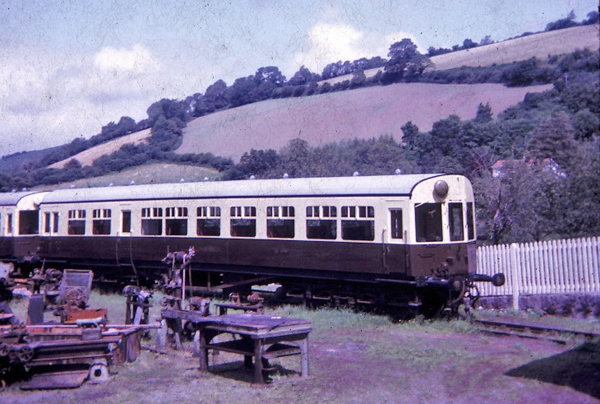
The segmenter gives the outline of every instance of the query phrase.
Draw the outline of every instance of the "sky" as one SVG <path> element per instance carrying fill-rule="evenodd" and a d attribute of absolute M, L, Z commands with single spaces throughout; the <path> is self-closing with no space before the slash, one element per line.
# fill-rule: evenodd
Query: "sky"
<path fill-rule="evenodd" d="M 259 67 L 277 66 L 289 80 L 302 65 L 319 74 L 328 63 L 376 56 L 386 57 L 390 44 L 409 37 L 423 53 L 430 47 L 450 47 L 468 38 L 478 42 L 487 35 L 497 41 L 520 35 L 524 32 L 542 31 L 547 23 L 565 17 L 573 10 L 577 21 L 583 20 L 589 12 L 598 9 L 597 0 L 339 0 L 326 1 L 306 0 L 165 1 L 149 0 L 52 0 L 44 1 L 0 0 L 0 156 L 22 151 L 35 150 L 67 143 L 78 137 L 88 138 L 101 131 L 101 127 L 126 115 L 138 121 L 147 117 L 146 109 L 161 98 L 182 99 L 196 93 L 203 93 L 208 86 L 221 78 L 230 86 L 236 78 L 254 74 Z"/>

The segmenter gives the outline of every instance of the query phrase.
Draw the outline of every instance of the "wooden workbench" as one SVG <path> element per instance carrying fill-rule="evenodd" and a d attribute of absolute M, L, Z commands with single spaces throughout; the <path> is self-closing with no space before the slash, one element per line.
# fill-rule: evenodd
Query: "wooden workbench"
<path fill-rule="evenodd" d="M 312 330 L 310 321 L 283 317 L 254 314 L 239 314 L 219 316 L 202 316 L 197 312 L 166 309 L 162 313 L 163 319 L 183 319 L 194 322 L 200 333 L 200 370 L 205 372 L 209 371 L 208 360 L 208 350 L 221 351 L 244 355 L 246 365 L 250 365 L 254 356 L 254 373 L 255 383 L 264 384 L 262 359 L 268 360 L 284 356 L 299 355 L 301 362 L 301 375 L 304 379 L 309 376 L 309 366 L 308 335 Z M 212 342 L 216 336 L 224 333 L 238 335 L 242 338 L 223 342 Z"/>

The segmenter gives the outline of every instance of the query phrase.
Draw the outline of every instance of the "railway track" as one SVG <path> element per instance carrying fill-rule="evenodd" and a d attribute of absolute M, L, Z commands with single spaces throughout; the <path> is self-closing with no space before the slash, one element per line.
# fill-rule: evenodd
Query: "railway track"
<path fill-rule="evenodd" d="M 474 324 L 479 327 L 481 331 L 498 335 L 512 335 L 527 338 L 547 340 L 557 343 L 564 344 L 571 343 L 577 341 L 590 341 L 596 339 L 600 339 L 600 330 L 593 331 L 577 329 L 573 327 L 568 327 L 543 324 L 536 322 L 512 318 L 486 317 L 473 319 Z"/>

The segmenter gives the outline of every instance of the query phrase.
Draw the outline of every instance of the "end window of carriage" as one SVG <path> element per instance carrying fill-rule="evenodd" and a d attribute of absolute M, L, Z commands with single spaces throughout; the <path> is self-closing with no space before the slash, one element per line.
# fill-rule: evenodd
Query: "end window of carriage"
<path fill-rule="evenodd" d="M 111 221 L 112 213 L 111 209 L 93 209 L 92 212 L 93 221 L 92 222 L 92 231 L 94 235 L 109 235 L 111 232 Z"/>
<path fill-rule="evenodd" d="M 294 238 L 295 234 L 295 208 L 292 206 L 269 206 L 267 209 L 267 236 L 270 238 Z"/>
<path fill-rule="evenodd" d="M 142 216 L 141 223 L 141 229 L 142 235 L 162 235 L 162 228 L 163 208 L 142 208 L 141 215 Z"/>
<path fill-rule="evenodd" d="M 342 239 L 346 240 L 369 241 L 374 241 L 374 218 L 375 216 L 374 207 L 370 206 L 343 206 L 341 210 L 342 222 L 341 220 L 342 230 Z"/>
<path fill-rule="evenodd" d="M 230 209 L 230 233 L 232 237 L 256 237 L 256 207 L 252 206 L 232 206 Z"/>
<path fill-rule="evenodd" d="M 171 236 L 186 236 L 188 232 L 188 207 L 169 207 L 165 209 L 165 214 L 166 218 L 165 223 L 165 227 L 166 235 Z"/>
<path fill-rule="evenodd" d="M 211 236 L 213 237 L 220 236 L 221 232 L 221 208 L 217 206 L 203 206 L 197 208 L 197 236 Z"/>
<path fill-rule="evenodd" d="M 450 235 L 450 241 L 464 241 L 465 234 L 464 230 L 463 209 L 463 203 L 448 203 L 448 215 Z"/>
<path fill-rule="evenodd" d="M 306 223 L 307 227 L 307 239 L 331 239 L 333 240 L 337 238 L 337 225 L 336 221 L 337 215 L 337 207 L 333 206 L 307 206 L 306 213 L 307 219 Z"/>
<path fill-rule="evenodd" d="M 443 241 L 442 222 L 442 203 L 423 203 L 415 205 L 416 237 L 417 242 L 438 242 Z"/>
<path fill-rule="evenodd" d="M 70 235 L 85 235 L 85 228 L 86 210 L 68 210 L 68 224 L 67 233 Z"/>

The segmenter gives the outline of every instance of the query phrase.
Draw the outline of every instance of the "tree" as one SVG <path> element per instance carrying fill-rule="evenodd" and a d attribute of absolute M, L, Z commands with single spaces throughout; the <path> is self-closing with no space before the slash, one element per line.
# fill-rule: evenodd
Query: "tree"
<path fill-rule="evenodd" d="M 599 15 L 598 11 L 592 11 L 587 14 L 587 19 L 582 22 L 582 25 L 589 25 L 598 24 L 599 20 Z"/>
<path fill-rule="evenodd" d="M 478 46 L 478 44 L 469 38 L 468 38 L 463 41 L 463 48 L 466 49 L 470 49 Z"/>
<path fill-rule="evenodd" d="M 575 131 L 575 139 L 580 140 L 585 140 L 592 139 L 595 133 L 596 135 L 600 134 L 600 120 L 597 115 L 593 113 L 587 108 L 578 112 L 573 116 L 572 120 L 572 124 Z"/>
<path fill-rule="evenodd" d="M 401 127 L 402 132 L 403 132 L 402 142 L 405 146 L 410 147 L 414 142 L 416 138 L 419 134 L 419 130 L 418 126 L 412 123 L 412 121 L 408 121 L 405 125 Z"/>
<path fill-rule="evenodd" d="M 559 226 L 564 210 L 562 198 L 568 181 L 564 178 L 544 169 L 542 165 L 531 164 L 520 161 L 512 161 L 504 166 L 502 176 L 494 178 L 487 172 L 473 180 L 475 194 L 478 205 L 477 213 L 478 219 L 478 234 L 480 239 L 485 242 L 495 244 L 538 241 L 561 235 Z"/>
<path fill-rule="evenodd" d="M 313 82 L 319 81 L 320 77 L 318 74 L 310 72 L 310 70 L 303 65 L 294 75 L 287 83 L 287 85 L 297 86 L 298 85 L 304 85 Z"/>
<path fill-rule="evenodd" d="M 416 56 L 418 55 L 417 47 L 409 38 L 405 38 L 400 41 L 395 43 L 390 46 L 388 54 L 389 59 L 384 69 L 391 81 L 397 81 L 403 77 L 408 63 Z"/>
<path fill-rule="evenodd" d="M 487 101 L 486 104 L 480 103 L 478 106 L 476 114 L 475 121 L 477 123 L 486 123 L 492 121 L 493 117 L 492 110 L 490 105 Z"/>
<path fill-rule="evenodd" d="M 223 108 L 228 105 L 227 99 L 225 97 L 225 92 L 227 88 L 227 84 L 222 80 L 218 80 L 207 88 L 204 95 L 203 100 L 205 103 L 207 112 L 210 113 Z"/>
<path fill-rule="evenodd" d="M 494 41 L 492 40 L 490 35 L 487 35 L 480 41 L 479 45 L 482 46 L 489 45 L 494 43 Z"/>
<path fill-rule="evenodd" d="M 365 74 L 363 70 L 358 70 L 353 73 L 353 77 L 351 81 L 350 82 L 350 89 L 359 88 L 364 86 L 366 82 L 366 78 Z"/>
<path fill-rule="evenodd" d="M 225 90 L 224 95 L 228 102 L 232 107 L 236 107 L 248 104 L 256 101 L 253 96 L 254 96 L 257 85 L 252 75 L 247 77 L 242 77 L 235 80 L 234 84 Z"/>
<path fill-rule="evenodd" d="M 577 26 L 577 22 L 574 21 L 575 17 L 575 13 L 572 9 L 569 14 L 566 18 L 560 19 L 556 21 L 547 24 L 545 31 L 550 31 L 568 28 L 570 27 Z"/>
<path fill-rule="evenodd" d="M 552 158 L 560 166 L 564 168 L 573 162 L 573 157 L 576 146 L 574 138 L 574 129 L 570 123 L 568 115 L 564 111 L 553 112 L 550 117 L 546 119 L 537 127 L 533 131 L 529 147 L 529 149 L 533 156 L 538 159 Z"/>

